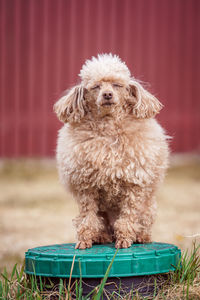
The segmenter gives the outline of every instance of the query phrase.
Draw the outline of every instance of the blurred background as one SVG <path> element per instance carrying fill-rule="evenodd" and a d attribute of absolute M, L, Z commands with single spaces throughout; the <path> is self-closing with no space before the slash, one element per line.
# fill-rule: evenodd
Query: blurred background
<path fill-rule="evenodd" d="M 146 88 L 155 95 L 165 105 L 158 118 L 161 124 L 172 138 L 170 146 L 172 152 L 171 165 L 164 184 L 158 193 L 158 216 L 153 232 L 153 240 L 175 243 L 182 248 L 190 247 L 195 239 L 199 242 L 200 228 L 200 96 L 200 0 L 24 0 L 0 0 L 0 235 L 1 239 L 0 250 L 0 270 L 5 266 L 13 266 L 15 262 L 21 262 L 24 256 L 24 251 L 31 247 L 53 243 L 75 242 L 75 234 L 71 220 L 77 213 L 77 207 L 73 200 L 59 183 L 56 169 L 55 154 L 57 132 L 61 125 L 52 110 L 53 105 L 63 92 L 79 81 L 78 73 L 85 60 L 100 53 L 111 53 L 119 55 L 127 64 L 134 76 L 145 83 Z"/>

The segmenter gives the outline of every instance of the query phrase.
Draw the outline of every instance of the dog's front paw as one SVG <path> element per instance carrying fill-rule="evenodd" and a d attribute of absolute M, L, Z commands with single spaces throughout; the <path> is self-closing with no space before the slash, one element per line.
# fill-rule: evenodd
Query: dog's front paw
<path fill-rule="evenodd" d="M 92 246 L 92 240 L 87 240 L 89 241 L 81 241 L 77 242 L 76 247 L 75 245 L 75 249 L 82 249 L 83 250 L 87 248 L 91 248 Z"/>
<path fill-rule="evenodd" d="M 131 240 L 127 239 L 117 239 L 115 244 L 115 248 L 129 248 L 131 246 L 132 242 Z"/>

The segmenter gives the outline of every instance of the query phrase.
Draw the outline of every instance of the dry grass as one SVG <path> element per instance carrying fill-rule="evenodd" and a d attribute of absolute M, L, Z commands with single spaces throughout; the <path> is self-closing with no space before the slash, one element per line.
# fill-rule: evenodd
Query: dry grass
<path fill-rule="evenodd" d="M 1 237 L 0 252 L 0 272 L 6 265 L 8 273 L 16 262 L 22 262 L 24 256 L 24 252 L 29 248 L 41 245 L 58 243 L 75 242 L 75 232 L 72 225 L 72 220 L 77 213 L 77 206 L 71 197 L 65 192 L 63 187 L 59 183 L 56 169 L 54 161 L 39 161 L 35 160 L 24 161 L 1 161 L 0 166 L 0 233 Z M 158 217 L 153 232 L 153 238 L 157 241 L 174 243 L 183 249 L 190 247 L 195 236 L 198 244 L 200 240 L 200 166 L 199 159 L 183 164 L 174 166 L 170 168 L 164 184 L 158 194 Z"/>
<path fill-rule="evenodd" d="M 184 299 L 191 300 L 199 300 L 200 298 L 200 288 L 199 279 L 196 279 L 193 285 L 188 286 L 187 284 L 183 285 L 184 284 L 177 284 L 171 285 L 161 293 L 159 293 L 155 300 L 164 300 L 162 299 L 169 300 L 180 300 Z"/>

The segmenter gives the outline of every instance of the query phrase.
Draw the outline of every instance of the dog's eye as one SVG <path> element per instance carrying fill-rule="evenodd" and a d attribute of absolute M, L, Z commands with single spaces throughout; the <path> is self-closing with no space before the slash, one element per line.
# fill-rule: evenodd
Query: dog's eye
<path fill-rule="evenodd" d="M 92 90 L 97 89 L 101 88 L 100 87 L 100 85 L 96 85 L 91 88 Z"/>
<path fill-rule="evenodd" d="M 123 87 L 123 85 L 116 83 L 111 84 L 114 86 L 112 87 Z"/>

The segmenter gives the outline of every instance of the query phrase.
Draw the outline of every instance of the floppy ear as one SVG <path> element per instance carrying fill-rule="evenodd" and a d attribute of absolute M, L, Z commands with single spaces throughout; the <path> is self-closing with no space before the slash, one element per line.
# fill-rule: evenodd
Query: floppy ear
<path fill-rule="evenodd" d="M 76 86 L 75 86 L 71 89 L 68 92 L 68 93 L 55 103 L 53 108 L 57 115 L 59 120 L 65 123 L 68 122 L 78 122 L 83 118 L 85 114 L 84 99 L 84 88 L 81 84 Z"/>
<path fill-rule="evenodd" d="M 131 100 L 135 103 L 132 109 L 132 113 L 138 118 L 151 118 L 155 116 L 161 110 L 163 106 L 158 100 L 158 99 L 142 87 L 142 85 L 138 82 L 134 80 L 131 80 L 130 83 Z"/>

